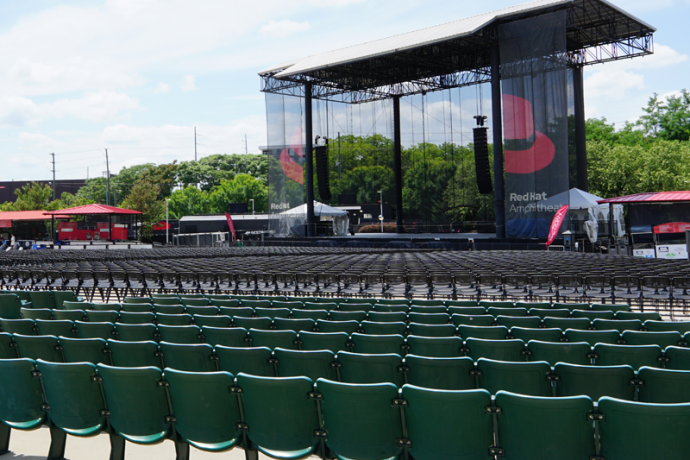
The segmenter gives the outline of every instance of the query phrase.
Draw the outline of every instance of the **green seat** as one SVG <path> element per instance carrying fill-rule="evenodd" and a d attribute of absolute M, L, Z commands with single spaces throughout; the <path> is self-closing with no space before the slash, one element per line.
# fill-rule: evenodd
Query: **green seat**
<path fill-rule="evenodd" d="M 583 330 L 587 330 L 590 328 L 591 324 L 590 320 L 586 318 L 566 318 L 548 317 L 543 318 L 543 322 L 547 328 L 558 328 L 563 330 L 572 329 Z"/>
<path fill-rule="evenodd" d="M 34 321 L 29 319 L 0 319 L 0 326 L 3 332 L 13 334 L 32 335 L 36 335 L 38 331 Z"/>
<path fill-rule="evenodd" d="M 154 304 L 153 309 L 154 313 L 158 316 L 158 314 L 175 315 L 182 315 L 186 313 L 185 307 L 178 305 L 160 305 Z"/>
<path fill-rule="evenodd" d="M 340 351 L 350 351 L 349 340 L 349 336 L 347 333 L 339 332 L 330 333 L 301 331 L 299 334 L 299 338 L 302 343 L 300 348 L 303 350 L 328 350 L 334 353 L 338 353 Z"/>
<path fill-rule="evenodd" d="M 487 300 L 483 300 L 479 302 L 479 306 L 485 307 L 488 311 L 488 308 L 514 308 L 515 306 L 514 302 L 510 301 L 499 301 Z"/>
<path fill-rule="evenodd" d="M 296 308 L 301 308 L 307 310 L 324 310 L 329 311 L 338 309 L 338 304 L 333 302 L 319 302 L 317 298 L 317 302 L 307 302 L 303 303 L 301 307 Z M 291 304 L 297 304 L 300 302 L 285 302 Z M 273 307 L 276 307 L 275 302 Z M 284 308 L 290 308 L 289 306 Z"/>
<path fill-rule="evenodd" d="M 338 380 L 338 373 L 335 364 L 335 356 L 334 352 L 327 350 L 304 351 L 290 350 L 279 348 L 274 349 L 274 355 L 277 360 L 277 371 L 278 377 L 288 377 L 303 376 L 313 380 L 320 378 L 325 378 L 331 380 Z"/>
<path fill-rule="evenodd" d="M 0 361 L 0 421 L 5 423 L 0 424 L 0 452 L 7 453 L 9 449 L 10 428 L 29 430 L 40 427 L 46 421 L 46 413 L 43 409 L 44 398 L 40 380 L 33 376 L 36 369 L 36 361 L 29 359 L 9 359 Z"/>
<path fill-rule="evenodd" d="M 400 355 L 404 355 L 404 344 L 405 340 L 402 335 L 375 335 L 354 333 L 351 335 L 351 339 L 353 346 L 353 351 L 356 353 L 375 354 L 386 354 L 395 353 Z"/>
<path fill-rule="evenodd" d="M 626 304 L 601 304 L 593 303 L 590 308 L 595 311 L 613 311 L 614 313 L 619 312 L 629 312 L 631 309 L 630 305 Z"/>
<path fill-rule="evenodd" d="M 686 370 L 690 371 L 690 348 L 671 346 L 666 348 L 664 353 L 667 360 L 664 366 L 668 369 L 681 370 Z"/>
<path fill-rule="evenodd" d="M 23 358 L 38 359 L 54 362 L 65 362 L 62 352 L 62 348 L 59 343 L 57 337 L 53 336 L 29 336 L 17 334 L 13 334 L 13 341 L 16 342 L 18 355 Z"/>
<path fill-rule="evenodd" d="M 383 312 L 369 311 L 368 316 L 369 320 L 375 322 L 407 322 L 407 313 L 401 312 Z"/>
<path fill-rule="evenodd" d="M 349 335 L 353 334 L 359 330 L 359 322 L 353 320 L 351 321 L 335 321 L 317 320 L 317 325 L 319 332 L 326 333 L 343 332 Z"/>
<path fill-rule="evenodd" d="M 193 317 L 188 314 L 166 314 L 160 313 L 156 315 L 156 320 L 159 325 L 176 326 L 183 326 L 190 325 L 193 321 Z"/>
<path fill-rule="evenodd" d="M 104 311 L 86 310 L 85 315 L 89 322 L 101 322 L 116 323 L 119 318 L 119 313 L 116 311 Z"/>
<path fill-rule="evenodd" d="M 461 326 L 465 325 L 483 327 L 487 327 L 495 325 L 495 318 L 490 315 L 466 315 L 454 314 L 450 317 L 452 321 L 455 326 Z"/>
<path fill-rule="evenodd" d="M 569 329 L 565 331 L 565 336 L 569 342 L 585 342 L 593 346 L 599 343 L 617 344 L 621 338 L 620 333 L 616 330 L 583 330 Z"/>
<path fill-rule="evenodd" d="M 373 310 L 373 305 L 366 304 L 362 304 L 356 303 L 358 304 L 344 303 L 346 304 L 341 304 L 337 310 L 330 310 L 331 316 L 333 312 L 346 313 L 350 313 L 357 312 L 359 313 L 364 312 L 365 314 Z"/>
<path fill-rule="evenodd" d="M 170 343 L 185 344 L 198 344 L 202 341 L 201 330 L 198 326 L 192 325 L 178 326 L 162 325 L 158 325 L 157 328 L 160 335 L 160 341 L 165 341 Z"/>
<path fill-rule="evenodd" d="M 153 304 L 142 304 L 126 303 L 122 305 L 121 312 L 136 313 L 142 313 L 153 312 Z"/>
<path fill-rule="evenodd" d="M 273 458 L 296 459 L 309 456 L 320 442 L 315 433 L 319 428 L 319 419 L 316 407 L 316 401 L 308 396 L 312 390 L 313 382 L 307 377 L 267 378 L 240 373 L 237 377 L 238 386 L 243 390 L 241 395 L 245 418 L 245 422 L 249 428 L 248 433 L 249 440 L 256 446 L 259 451 Z"/>
<path fill-rule="evenodd" d="M 70 363 L 86 362 L 94 364 L 102 363 L 111 365 L 112 361 L 106 340 L 99 338 L 71 338 L 61 337 L 59 343 L 61 347 L 65 362 Z"/>
<path fill-rule="evenodd" d="M 401 411 L 391 402 L 398 397 L 398 387 L 388 383 L 369 385 L 355 385 L 319 379 L 317 383 L 318 391 L 323 395 L 322 410 L 324 421 L 324 428 L 328 433 L 326 444 L 336 458 L 349 459 L 376 460 L 397 458 L 402 450 L 397 441 L 402 437 L 401 426 Z"/>
<path fill-rule="evenodd" d="M 509 335 L 526 343 L 532 340 L 536 340 L 546 342 L 560 342 L 563 337 L 563 332 L 561 329 L 553 328 L 533 328 L 511 327 L 509 331 Z"/>
<path fill-rule="evenodd" d="M 337 360 L 340 364 L 340 380 L 343 382 L 361 384 L 367 384 L 387 382 L 392 383 L 400 387 L 405 383 L 403 373 L 401 368 L 402 364 L 402 358 L 396 354 L 369 354 L 353 353 L 344 351 L 338 353 Z"/>
<path fill-rule="evenodd" d="M 286 331 L 250 329 L 249 332 L 250 342 L 252 347 L 266 347 L 272 349 L 279 347 L 281 348 L 297 350 L 298 349 L 297 340 L 297 334 L 293 331 Z"/>
<path fill-rule="evenodd" d="M 474 338 L 493 340 L 505 340 L 509 333 L 508 328 L 504 326 L 478 326 L 460 325 L 458 328 L 460 335 L 463 339 Z"/>
<path fill-rule="evenodd" d="M 548 317 L 557 318 L 568 318 L 570 315 L 570 310 L 566 309 L 559 309 L 537 308 L 533 308 L 528 311 L 529 316 L 538 316 L 543 320 Z"/>
<path fill-rule="evenodd" d="M 334 303 L 338 305 L 342 303 L 346 303 L 347 298 L 343 297 L 317 297 L 315 301 L 317 303 Z"/>
<path fill-rule="evenodd" d="M 572 364 L 587 365 L 591 364 L 591 346 L 585 342 L 572 342 L 562 343 L 544 342 L 533 340 L 528 342 L 529 358 L 530 361 L 545 361 L 554 366 L 557 362 L 563 362 Z"/>
<path fill-rule="evenodd" d="M 77 331 L 73 322 L 68 320 L 36 320 L 35 322 L 39 335 L 46 335 L 70 337 L 77 338 Z"/>
<path fill-rule="evenodd" d="M 238 317 L 252 317 L 254 314 L 254 310 L 250 308 L 236 307 L 219 307 L 219 311 L 221 315 L 229 316 L 233 318 Z"/>
<path fill-rule="evenodd" d="M 627 330 L 623 332 L 621 336 L 627 345 L 659 345 L 663 350 L 669 346 L 683 346 L 685 343 L 680 333 L 675 331 L 657 332 L 648 332 Z"/>
<path fill-rule="evenodd" d="M 188 306 L 183 309 L 188 313 L 193 316 L 198 315 L 205 315 L 209 316 L 221 314 L 219 308 L 215 306 Z"/>
<path fill-rule="evenodd" d="M 556 386 L 557 396 L 561 397 L 570 396 L 585 395 L 596 401 L 603 396 L 608 396 L 620 399 L 634 400 L 636 393 L 636 388 L 633 384 L 636 375 L 633 368 L 627 365 L 613 366 L 586 366 L 560 363 L 554 366 L 554 373 L 559 379 Z"/>
<path fill-rule="evenodd" d="M 120 319 L 121 323 L 126 324 L 150 324 L 154 323 L 156 316 L 153 312 L 136 312 L 120 311 Z"/>
<path fill-rule="evenodd" d="M 20 299 L 24 305 L 31 302 L 30 292 L 25 290 L 16 290 L 10 292 L 13 293 L 17 295 Z M 4 292 L 7 293 L 7 291 Z"/>
<path fill-rule="evenodd" d="M 68 320 L 73 322 L 78 321 L 83 321 L 85 317 L 85 314 L 83 310 L 53 310 L 52 313 L 54 319 L 59 320 Z"/>
<path fill-rule="evenodd" d="M 224 451 L 232 448 L 241 441 L 242 433 L 238 428 L 241 418 L 237 397 L 230 395 L 230 391 L 234 386 L 234 376 L 226 372 L 214 372 L 200 373 L 186 372 L 168 368 L 165 372 L 165 377 L 170 385 L 169 391 L 176 420 L 175 428 L 179 436 L 185 441 L 198 449 L 214 452 Z"/>
<path fill-rule="evenodd" d="M 271 305 L 275 308 L 283 308 L 291 310 L 296 309 L 303 309 L 305 305 L 301 302 L 293 301 L 273 301 Z M 320 306 L 315 308 L 317 310 L 324 309 Z"/>
<path fill-rule="evenodd" d="M 486 309 L 483 307 L 474 306 L 476 307 L 458 307 L 448 306 L 448 313 L 451 317 L 455 314 L 463 315 L 476 316 L 483 316 L 487 314 Z"/>
<path fill-rule="evenodd" d="M 684 334 L 690 331 L 690 321 L 686 321 L 682 322 L 678 321 L 658 321 L 646 320 L 644 323 L 644 327 L 651 332 L 674 331 Z"/>
<path fill-rule="evenodd" d="M 449 357 L 458 357 L 462 356 L 463 340 L 459 337 L 427 337 L 411 335 L 407 337 L 407 343 L 410 348 L 409 353 L 420 356 L 444 358 Z"/>
<path fill-rule="evenodd" d="M 410 307 L 420 307 L 424 308 L 445 307 L 445 301 L 437 299 L 410 299 Z"/>
<path fill-rule="evenodd" d="M 479 302 L 472 300 L 448 300 L 444 302 L 447 307 L 475 307 L 479 306 Z"/>
<path fill-rule="evenodd" d="M 119 312 L 122 308 L 122 304 L 110 304 L 96 303 L 92 303 L 92 309 L 96 311 L 115 311 Z"/>
<path fill-rule="evenodd" d="M 226 308 L 233 308 L 240 307 L 240 301 L 237 299 L 210 299 L 211 306 L 212 305 L 221 308 L 225 307 Z"/>
<path fill-rule="evenodd" d="M 33 305 L 28 305 L 23 307 L 21 300 L 16 294 L 0 294 L 0 318 L 5 319 L 18 319 L 22 318 L 21 311 L 24 309 L 40 309 L 44 310 L 54 308 L 51 306 L 44 308 L 37 307 Z"/>
<path fill-rule="evenodd" d="M 226 294 L 205 294 L 205 297 L 210 300 L 228 300 L 230 299 L 230 295 Z"/>
<path fill-rule="evenodd" d="M 475 378 L 470 372 L 474 370 L 474 363 L 471 358 L 467 357 L 441 358 L 421 356 L 409 354 L 404 359 L 405 366 L 409 369 L 407 375 L 407 383 L 420 387 L 444 390 L 463 390 L 474 389 L 476 385 Z"/>
<path fill-rule="evenodd" d="M 54 309 L 55 305 L 53 293 L 49 291 L 30 291 L 29 295 L 32 306 L 32 308 L 45 309 Z"/>
<path fill-rule="evenodd" d="M 164 297 L 152 296 L 152 302 L 154 307 L 161 306 L 174 306 L 181 305 L 181 300 L 177 297 Z"/>
<path fill-rule="evenodd" d="M 151 324 L 124 324 L 118 323 L 116 325 L 117 339 L 120 341 L 131 341 L 135 342 L 146 341 L 152 341 L 157 342 L 159 339 L 159 333 L 155 325 Z"/>
<path fill-rule="evenodd" d="M 275 318 L 274 323 L 277 330 L 283 330 L 299 332 L 302 331 L 313 331 L 316 325 L 316 321 L 311 319 L 302 319 L 280 318 Z"/>
<path fill-rule="evenodd" d="M 315 322 L 320 319 L 324 320 L 328 318 L 329 312 L 325 310 L 303 310 L 293 309 L 290 314 L 296 319 L 309 319 Z"/>
<path fill-rule="evenodd" d="M 501 391 L 495 397 L 496 405 L 502 409 L 498 417 L 498 430 L 501 448 L 505 449 L 506 458 L 537 460 L 580 460 L 589 459 L 595 455 L 594 430 L 592 422 L 588 420 L 588 413 L 593 410 L 593 401 L 585 396 L 558 398 L 527 396 Z"/>
<path fill-rule="evenodd" d="M 405 411 L 408 438 L 413 440 L 410 454 L 417 460 L 487 459 L 488 447 L 493 445 L 493 432 L 492 415 L 485 410 L 491 403 L 491 396 L 486 390 L 452 391 L 441 391 L 436 389 L 420 388 L 419 386 L 405 385 L 402 390 L 402 396 L 409 404 Z M 458 442 L 458 433 L 462 433 L 462 442 Z"/>
<path fill-rule="evenodd" d="M 641 329 L 642 325 L 641 320 L 615 320 L 595 319 L 591 324 L 598 330 L 617 330 L 621 333 L 627 330 L 637 331 Z"/>
<path fill-rule="evenodd" d="M 242 328 L 218 327 L 202 326 L 201 331 L 205 342 L 213 346 L 221 345 L 231 347 L 240 347 L 247 346 L 247 330 Z"/>
<path fill-rule="evenodd" d="M 373 306 L 373 311 L 377 312 L 392 313 L 407 313 L 410 308 L 408 305 L 400 304 L 391 305 L 389 304 L 377 304 Z"/>
<path fill-rule="evenodd" d="M 273 362 L 271 349 L 264 347 L 257 347 L 253 348 L 245 347 L 227 347 L 219 345 L 215 347 L 216 354 L 219 358 L 219 366 L 220 370 L 235 374 L 240 372 L 253 375 L 271 377 L 276 377 L 276 370 Z"/>
<path fill-rule="evenodd" d="M 529 362 L 509 362 L 480 358 L 477 362 L 477 387 L 485 389 L 494 395 L 501 390 L 527 395 L 548 397 L 553 395 L 552 385 L 549 377 L 551 370 L 549 363 L 543 361 Z"/>
<path fill-rule="evenodd" d="M 62 308 L 57 308 L 55 309 L 78 310 L 94 310 L 94 304 L 87 302 L 80 302 L 64 301 L 62 304 Z"/>
<path fill-rule="evenodd" d="M 232 324 L 232 320 L 229 316 L 221 315 L 194 315 L 193 318 L 195 324 L 200 327 L 208 326 L 211 327 L 227 328 Z"/>
<path fill-rule="evenodd" d="M 406 299 L 378 299 L 376 303 L 380 304 L 397 305 L 405 305 L 409 306 L 410 304 L 410 300 Z"/>
<path fill-rule="evenodd" d="M 236 327 L 240 327 L 248 330 L 251 329 L 257 329 L 268 330 L 273 326 L 273 322 L 271 318 L 265 317 L 233 317 L 233 323 Z"/>
<path fill-rule="evenodd" d="M 437 306 L 429 306 L 419 305 L 414 302 L 418 301 L 414 301 L 410 307 L 410 312 L 413 313 L 437 314 L 441 313 L 448 314 L 447 308 L 442 303 Z M 443 302 L 442 300 L 437 302 Z M 436 302 L 435 300 L 431 302 Z"/>
<path fill-rule="evenodd" d="M 345 321 L 355 321 L 359 323 L 367 318 L 367 313 L 364 311 L 338 311 L 334 310 L 329 312 L 329 316 L 332 321 L 342 322 Z"/>
<path fill-rule="evenodd" d="M 413 322 L 423 324 L 439 324 L 441 325 L 450 323 L 450 316 L 446 313 L 429 313 L 411 312 L 408 316 L 410 322 Z"/>
<path fill-rule="evenodd" d="M 649 404 L 625 401 L 605 397 L 600 400 L 598 410 L 607 418 L 601 424 L 601 456 L 609 460 L 650 459 L 680 460 L 687 458 L 687 454 L 690 450 L 690 437 L 686 436 L 690 429 L 690 404 Z"/>
<path fill-rule="evenodd" d="M 160 341 L 160 349 L 163 355 L 163 361 L 165 368 L 172 368 L 178 370 L 192 372 L 212 372 L 220 370 L 216 364 L 217 360 L 211 345 L 199 343 L 190 344 L 172 343 Z"/>
<path fill-rule="evenodd" d="M 135 368 L 115 367 L 100 364 L 97 366 L 99 374 L 103 379 L 103 387 L 110 414 L 110 422 L 114 432 L 111 436 L 112 458 L 124 458 L 125 440 L 141 444 L 153 444 L 158 443 L 170 437 L 172 428 L 171 423 L 172 412 L 168 402 L 168 389 L 163 385 L 158 384 L 163 380 L 162 370 L 154 367 Z M 181 442 L 176 442 L 176 449 L 180 459 L 180 453 L 186 450 L 188 456 L 188 445 Z M 138 391 L 131 391 L 134 387 Z"/>
<path fill-rule="evenodd" d="M 202 293 L 188 293 L 179 295 L 180 300 L 181 299 L 206 299 L 207 297 Z"/>
<path fill-rule="evenodd" d="M 64 306 L 65 302 L 77 303 L 78 302 L 83 302 L 83 298 L 77 297 L 73 291 L 52 291 L 54 304 L 51 308 L 58 309 L 69 309 L 69 307 Z M 77 308 L 82 308 L 81 306 Z"/>
<path fill-rule="evenodd" d="M 401 335 L 405 335 L 407 331 L 407 324 L 404 322 L 384 322 L 362 321 L 360 325 L 365 334 L 378 335 L 389 335 L 394 334 Z"/>
<path fill-rule="evenodd" d="M 604 366 L 629 365 L 634 369 L 638 369 L 643 366 L 656 367 L 661 367 L 662 349 L 657 345 L 624 345 L 598 344 L 594 346 L 595 361 L 595 365 Z"/>
<path fill-rule="evenodd" d="M 124 303 L 137 304 L 152 304 L 152 300 L 154 300 L 150 297 L 143 297 L 129 296 L 124 299 Z"/>
<path fill-rule="evenodd" d="M 531 328 L 535 329 L 539 327 L 542 322 L 541 318 L 534 316 L 523 316 L 519 317 L 513 316 L 496 316 L 496 324 L 509 328 L 516 327 Z"/>
<path fill-rule="evenodd" d="M 137 341 L 139 342 L 130 341 L 108 340 L 108 347 L 111 351 L 111 358 L 114 365 L 120 367 L 155 367 L 163 369 L 162 356 L 157 343 L 152 341 Z"/>
<path fill-rule="evenodd" d="M 265 300 L 256 300 L 242 299 L 240 303 L 241 307 L 247 307 L 255 309 L 258 308 L 271 308 L 272 304 L 271 301 Z"/>
<path fill-rule="evenodd" d="M 413 322 L 409 324 L 408 329 L 411 335 L 430 337 L 450 337 L 455 335 L 456 331 L 456 327 L 451 324 L 421 324 Z"/>
<path fill-rule="evenodd" d="M 551 302 L 532 302 L 518 301 L 514 304 L 516 308 L 524 308 L 528 310 L 537 309 L 543 310 L 547 309 L 551 309 Z"/>
<path fill-rule="evenodd" d="M 592 321 L 596 319 L 600 319 L 613 320 L 615 316 L 613 311 L 603 311 L 581 310 L 574 310 L 572 313 L 572 317 L 577 318 L 586 318 Z"/>
<path fill-rule="evenodd" d="M 38 319 L 47 320 L 53 319 L 53 310 L 43 309 L 35 309 L 22 307 L 20 310 L 21 318 L 26 319 L 34 320 Z M 5 315 L 0 314 L 0 317 L 4 317 Z M 21 319 L 19 318 L 11 318 L 14 319 Z"/>
<path fill-rule="evenodd" d="M 18 354 L 13 342 L 12 335 L 8 333 L 0 333 L 0 359 L 14 359 L 18 358 Z"/>
<path fill-rule="evenodd" d="M 525 316 L 529 315 L 527 309 L 523 308 L 510 308 L 492 307 L 488 307 L 486 313 L 495 317 L 502 316 L 516 317 Z"/>
<path fill-rule="evenodd" d="M 552 306 L 553 309 L 567 309 L 571 311 L 576 310 L 586 310 L 590 309 L 589 303 L 572 303 L 554 302 Z"/>
<path fill-rule="evenodd" d="M 639 390 L 639 401 L 648 403 L 665 404 L 690 403 L 690 371 L 650 368 L 652 367 L 643 367 L 639 369 L 638 376 L 644 383 Z"/>
<path fill-rule="evenodd" d="M 517 339 L 499 340 L 490 340 L 474 338 L 469 337 L 465 342 L 465 353 L 475 361 L 480 358 L 484 358 L 493 360 L 517 362 L 526 361 L 526 352 L 525 343 L 521 340 Z"/>
<path fill-rule="evenodd" d="M 643 323 L 648 320 L 657 321 L 661 321 L 661 316 L 658 312 L 620 311 L 615 314 L 616 319 L 623 320 L 637 319 L 643 322 Z"/>
<path fill-rule="evenodd" d="M 265 308 L 259 307 L 254 309 L 255 314 L 260 317 L 267 317 L 272 319 L 279 318 L 288 318 L 290 315 L 290 310 L 286 308 Z"/>

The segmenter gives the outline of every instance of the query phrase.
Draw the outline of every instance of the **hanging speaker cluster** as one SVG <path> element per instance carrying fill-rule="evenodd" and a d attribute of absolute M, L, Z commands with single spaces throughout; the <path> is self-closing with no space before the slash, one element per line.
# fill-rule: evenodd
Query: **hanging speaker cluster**
<path fill-rule="evenodd" d="M 328 159 L 328 146 L 327 145 L 317 145 L 314 149 L 316 164 L 316 170 L 319 193 L 321 200 L 327 201 L 331 199 L 331 196 L 329 180 Z"/>
<path fill-rule="evenodd" d="M 475 164 L 476 176 L 479 192 L 482 194 L 491 194 L 493 190 L 490 173 L 490 169 L 488 147 L 488 128 L 484 127 L 478 127 L 473 129 L 474 135 L 474 144 Z"/>

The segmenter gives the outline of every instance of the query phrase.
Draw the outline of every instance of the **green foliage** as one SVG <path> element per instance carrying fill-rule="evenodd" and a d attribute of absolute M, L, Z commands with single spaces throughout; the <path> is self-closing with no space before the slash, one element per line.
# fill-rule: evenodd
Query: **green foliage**
<path fill-rule="evenodd" d="M 46 184 L 42 186 L 36 182 L 32 182 L 19 189 L 15 190 L 15 194 L 17 195 L 16 201 L 14 202 L 11 210 L 17 211 L 36 210 L 44 210 L 47 208 L 52 196 L 53 188 Z"/>
<path fill-rule="evenodd" d="M 85 181 L 85 185 L 78 190 L 76 194 L 77 199 L 84 200 L 88 200 L 95 203 L 106 204 L 106 188 L 107 180 L 103 177 L 97 177 Z"/>
<path fill-rule="evenodd" d="M 223 180 L 219 186 L 214 187 L 209 196 L 211 207 L 211 211 L 215 213 L 222 213 L 227 212 L 231 203 L 247 203 L 249 209 L 251 209 L 250 199 L 254 199 L 254 208 L 256 212 L 266 212 L 268 209 L 268 187 L 263 183 L 248 174 L 238 174 L 231 180 Z"/>
<path fill-rule="evenodd" d="M 141 218 L 142 224 L 140 235 L 140 240 L 149 241 L 153 233 L 152 225 L 164 218 L 165 212 L 165 206 L 164 202 L 158 199 L 160 188 L 157 184 L 151 182 L 144 179 L 141 179 L 135 183 L 126 199 L 121 205 L 123 208 L 136 210 L 142 212 Z"/>
<path fill-rule="evenodd" d="M 659 100 L 659 96 L 655 93 L 649 100 L 647 107 L 643 108 L 645 115 L 641 116 L 636 126 L 641 127 L 645 135 L 649 137 L 656 137 L 666 140 L 688 141 L 690 138 L 690 94 L 684 88 L 679 96 L 672 95 L 667 98 L 665 102 Z"/>
<path fill-rule="evenodd" d="M 176 181 L 184 186 L 199 184 L 202 191 L 209 191 L 224 180 L 232 180 L 237 174 L 249 174 L 265 184 L 268 180 L 268 158 L 263 155 L 242 155 L 238 154 L 226 155 L 217 154 L 204 157 L 197 161 L 189 161 L 180 163 L 176 169 Z"/>
<path fill-rule="evenodd" d="M 170 196 L 168 204 L 169 215 L 173 218 L 178 219 L 184 216 L 210 213 L 211 205 L 210 197 L 208 193 L 198 190 L 195 186 L 189 185 L 183 189 L 174 191 Z"/>

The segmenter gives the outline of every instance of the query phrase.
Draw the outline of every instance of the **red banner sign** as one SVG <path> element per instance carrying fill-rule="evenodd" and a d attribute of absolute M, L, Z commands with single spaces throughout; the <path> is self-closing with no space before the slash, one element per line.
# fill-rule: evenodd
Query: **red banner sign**
<path fill-rule="evenodd" d="M 566 216 L 570 205 L 564 205 L 557 211 L 553 219 L 546 244 L 547 249 L 553 242 L 556 238 L 562 224 Z"/>
<path fill-rule="evenodd" d="M 225 214 L 228 224 L 230 231 L 232 233 L 233 239 L 233 243 L 236 239 L 236 237 L 234 225 L 233 221 L 230 215 L 231 214 L 226 213 Z"/>
<path fill-rule="evenodd" d="M 685 233 L 686 230 L 690 230 L 690 223 L 678 222 L 674 222 L 672 223 L 668 223 L 656 226 L 653 229 L 654 233 L 658 234 L 679 233 Z"/>
<path fill-rule="evenodd" d="M 12 226 L 12 220 L 0 220 L 0 228 L 11 228 Z"/>

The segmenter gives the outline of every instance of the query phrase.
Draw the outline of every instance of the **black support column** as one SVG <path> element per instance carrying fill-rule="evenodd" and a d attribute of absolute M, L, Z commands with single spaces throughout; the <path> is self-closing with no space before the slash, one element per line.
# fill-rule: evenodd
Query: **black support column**
<path fill-rule="evenodd" d="M 492 118 L 494 175 L 496 234 L 497 238 L 506 238 L 505 219 L 504 182 L 504 164 L 503 149 L 502 126 L 502 96 L 501 91 L 500 60 L 499 46 L 497 42 L 492 48 L 490 57 L 491 69 Z"/>
<path fill-rule="evenodd" d="M 304 87 L 305 95 L 305 135 L 306 141 L 304 159 L 305 159 L 306 187 L 307 217 L 307 224 L 306 233 L 308 237 L 315 237 L 314 195 L 313 158 L 313 136 L 312 113 L 312 83 L 305 83 Z"/>
<path fill-rule="evenodd" d="M 396 234 L 404 233 L 403 224 L 403 200 L 402 169 L 401 150 L 400 105 L 400 96 L 393 96 L 393 103 L 394 135 L 394 167 L 395 189 L 396 217 Z"/>
<path fill-rule="evenodd" d="M 583 74 L 583 66 L 577 66 L 573 68 L 574 103 L 575 129 L 576 165 L 577 188 L 588 192 L 588 171 L 586 143 L 586 134 L 584 93 Z"/>

